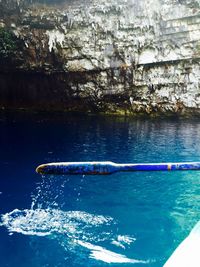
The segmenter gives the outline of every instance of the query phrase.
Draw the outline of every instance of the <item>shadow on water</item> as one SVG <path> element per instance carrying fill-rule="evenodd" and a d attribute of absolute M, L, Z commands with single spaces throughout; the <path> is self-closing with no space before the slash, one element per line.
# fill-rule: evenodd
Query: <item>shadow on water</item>
<path fill-rule="evenodd" d="M 119 173 L 108 176 L 51 176 L 41 177 L 33 172 L 34 168 L 43 162 L 68 161 L 109 160 L 116 162 L 153 162 L 176 161 L 199 161 L 200 145 L 198 141 L 198 135 L 200 128 L 200 122 L 170 120 L 166 121 L 156 120 L 135 120 L 120 118 L 89 116 L 76 116 L 37 114 L 19 113 L 21 114 L 5 113 L 0 115 L 0 144 L 1 148 L 0 159 L 1 174 L 0 185 L 0 199 L 2 219 L 0 251 L 0 260 L 1 266 L 39 266 L 103 266 L 114 262 L 124 266 L 131 263 L 140 266 L 157 267 L 162 266 L 174 249 L 187 234 L 199 219 L 199 191 L 198 187 L 200 176 L 199 172 Z"/>

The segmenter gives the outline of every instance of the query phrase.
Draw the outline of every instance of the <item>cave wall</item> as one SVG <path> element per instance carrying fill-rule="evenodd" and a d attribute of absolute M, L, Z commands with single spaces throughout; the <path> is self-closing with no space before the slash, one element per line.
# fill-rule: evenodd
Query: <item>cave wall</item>
<path fill-rule="evenodd" d="M 200 67 L 200 1 L 182 0 L 117 0 L 65 1 L 56 1 L 0 0 L 0 107 L 5 108 L 22 108 L 45 109 L 126 114 L 163 114 L 198 115 L 200 108 L 200 91 L 199 87 Z"/>

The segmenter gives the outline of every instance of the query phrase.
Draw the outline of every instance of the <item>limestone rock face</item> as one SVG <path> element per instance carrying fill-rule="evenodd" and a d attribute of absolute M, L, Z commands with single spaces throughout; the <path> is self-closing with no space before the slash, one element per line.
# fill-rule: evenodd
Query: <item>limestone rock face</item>
<path fill-rule="evenodd" d="M 0 105 L 6 107 L 29 107 L 41 109 L 49 109 L 128 114 L 198 114 L 200 109 L 200 90 L 199 86 L 200 72 L 200 0 L 90 0 L 38 2 L 23 0 L 0 0 Z"/>

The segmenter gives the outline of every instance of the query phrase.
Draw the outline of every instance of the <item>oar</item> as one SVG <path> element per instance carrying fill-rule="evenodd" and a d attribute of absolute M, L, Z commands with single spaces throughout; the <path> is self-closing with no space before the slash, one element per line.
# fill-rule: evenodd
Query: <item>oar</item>
<path fill-rule="evenodd" d="M 41 174 L 53 174 L 60 175 L 69 174 L 73 174 L 102 175 L 106 175 L 121 171 L 125 172 L 142 171 L 163 171 L 186 170 L 200 170 L 200 162 L 194 162 L 172 163 L 157 163 L 123 164 L 119 164 L 107 161 L 105 162 L 69 162 L 51 163 L 43 164 L 37 167 L 36 171 Z"/>

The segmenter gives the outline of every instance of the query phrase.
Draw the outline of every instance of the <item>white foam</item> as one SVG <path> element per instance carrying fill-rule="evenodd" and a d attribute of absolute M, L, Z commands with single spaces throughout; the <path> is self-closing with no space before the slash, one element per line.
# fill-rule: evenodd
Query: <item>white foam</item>
<path fill-rule="evenodd" d="M 69 211 L 65 212 L 60 210 L 52 209 L 45 209 L 27 210 L 29 209 L 21 210 L 16 209 L 11 212 L 2 215 L 2 225 L 6 226 L 9 232 L 14 232 L 21 233 L 26 235 L 30 235 L 45 236 L 55 233 L 65 233 L 70 237 L 77 236 L 78 238 L 78 233 L 81 234 L 84 232 L 85 237 L 86 236 L 91 234 L 86 232 L 92 227 L 97 227 L 101 225 L 108 224 L 112 221 L 112 218 L 108 217 L 93 215 L 85 212 L 79 211 Z"/>
<path fill-rule="evenodd" d="M 129 245 L 135 241 L 136 241 L 136 239 L 132 237 L 125 235 L 118 235 L 115 241 L 114 239 L 111 243 L 114 245 L 122 248 L 125 249 L 125 245 Z"/>
<path fill-rule="evenodd" d="M 77 241 L 78 244 L 90 250 L 90 258 L 91 258 L 102 261 L 108 263 L 134 263 L 132 264 L 139 263 L 148 263 L 145 261 L 139 260 L 127 258 L 125 255 L 119 254 L 106 249 L 100 246 L 94 245 L 87 242 L 85 242 L 78 240 L 80 241 Z"/>
<path fill-rule="evenodd" d="M 67 250 L 73 251 L 77 254 L 78 247 L 83 247 L 89 250 L 89 258 L 108 263 L 148 263 L 141 260 L 131 259 L 121 254 L 116 253 L 100 246 L 91 244 L 91 242 L 109 241 L 109 242 L 125 249 L 125 246 L 130 244 L 135 241 L 135 238 L 125 235 L 114 235 L 111 230 L 104 232 L 105 228 L 110 226 L 113 222 L 113 218 L 91 214 L 81 211 L 63 211 L 55 209 L 30 209 L 20 210 L 16 209 L 11 212 L 2 215 L 2 222 L 0 226 L 5 226 L 8 230 L 10 235 L 16 232 L 26 235 L 47 236 L 51 235 L 51 237 L 61 241 L 60 244 Z"/>
<path fill-rule="evenodd" d="M 114 235 L 109 227 L 114 223 L 112 218 L 99 215 L 95 215 L 80 211 L 63 211 L 55 209 L 30 209 L 20 210 L 16 209 L 11 212 L 2 215 L 2 222 L 0 226 L 5 226 L 8 230 L 10 235 L 16 232 L 26 235 L 47 236 L 51 235 L 51 238 L 57 239 L 66 250 L 74 251 L 78 256 L 77 250 L 80 246 L 85 248 L 90 251 L 89 258 L 108 263 L 147 263 L 143 261 L 129 258 L 124 255 L 116 253 L 98 245 L 94 245 L 90 242 L 102 242 L 111 243 L 120 246 L 124 249 L 133 242 L 135 241 L 135 238 L 125 235 Z"/>

